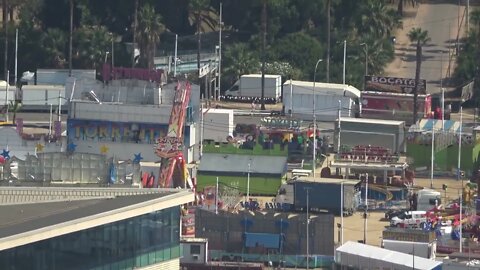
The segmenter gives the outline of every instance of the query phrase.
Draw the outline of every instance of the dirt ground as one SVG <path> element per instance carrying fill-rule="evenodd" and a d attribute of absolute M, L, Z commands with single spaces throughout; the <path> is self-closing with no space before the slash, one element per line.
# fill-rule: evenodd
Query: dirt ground
<path fill-rule="evenodd" d="M 366 242 L 371 245 L 380 246 L 382 233 L 385 227 L 389 225 L 388 221 L 383 219 L 384 217 L 384 212 L 371 212 L 368 214 L 367 225 L 367 233 Z M 344 242 L 349 241 L 354 241 L 363 240 L 364 236 L 364 226 L 363 213 L 358 212 L 349 217 L 344 217 Z M 461 181 L 454 180 L 453 178 L 442 178 L 433 180 L 433 190 L 441 191 L 443 195 L 442 184 L 446 184 L 448 188 L 446 194 L 447 198 L 447 202 L 454 199 L 458 198 L 459 191 L 461 187 Z M 416 180 L 416 185 L 419 186 L 430 188 L 430 179 L 421 178 Z M 338 242 L 338 232 L 337 223 L 340 223 L 341 219 L 340 217 L 335 217 L 335 241 Z M 465 179 L 464 184 L 468 183 Z"/>

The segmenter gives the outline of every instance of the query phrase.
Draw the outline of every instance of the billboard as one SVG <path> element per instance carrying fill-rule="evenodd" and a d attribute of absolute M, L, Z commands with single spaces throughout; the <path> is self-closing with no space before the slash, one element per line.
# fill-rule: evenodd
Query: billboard
<path fill-rule="evenodd" d="M 168 124 L 156 124 L 136 123 L 116 122 L 92 120 L 69 119 L 67 125 L 67 134 L 69 141 L 75 140 L 78 141 L 110 142 L 115 142 L 147 144 L 151 144 L 155 143 L 157 139 L 166 136 L 168 127 Z"/>
<path fill-rule="evenodd" d="M 415 79 L 409 78 L 386 77 L 382 76 L 365 76 L 365 91 L 387 92 L 413 94 L 415 86 Z M 418 88 L 418 94 L 426 94 L 426 80 L 420 80 Z"/>

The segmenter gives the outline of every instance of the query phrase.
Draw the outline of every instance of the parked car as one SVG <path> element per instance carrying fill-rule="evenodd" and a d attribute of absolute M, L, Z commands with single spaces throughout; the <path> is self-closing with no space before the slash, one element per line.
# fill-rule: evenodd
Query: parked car
<path fill-rule="evenodd" d="M 406 209 L 390 209 L 385 212 L 385 218 L 388 220 L 392 219 L 394 217 L 399 216 L 399 215 L 404 213 L 410 210 Z"/>
<path fill-rule="evenodd" d="M 397 216 L 392 218 L 390 221 L 390 225 L 393 227 L 411 227 L 422 228 L 425 224 L 427 222 L 426 211 L 407 211 Z"/>

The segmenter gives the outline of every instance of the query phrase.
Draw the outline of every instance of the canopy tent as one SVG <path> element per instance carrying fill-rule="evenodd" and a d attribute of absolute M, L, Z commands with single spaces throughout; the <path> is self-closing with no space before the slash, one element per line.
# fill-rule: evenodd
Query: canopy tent
<path fill-rule="evenodd" d="M 441 269 L 442 262 L 427 259 L 409 254 L 389 250 L 377 247 L 350 241 L 336 249 L 335 259 L 336 263 L 346 267 L 350 265 L 364 269 L 396 269 L 401 270 L 406 269 L 433 270 L 437 270 Z"/>

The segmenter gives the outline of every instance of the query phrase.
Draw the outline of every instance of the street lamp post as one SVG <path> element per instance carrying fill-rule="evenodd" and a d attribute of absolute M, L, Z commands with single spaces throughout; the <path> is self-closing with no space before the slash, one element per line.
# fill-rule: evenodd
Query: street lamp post
<path fill-rule="evenodd" d="M 307 269 L 309 269 L 309 190 L 312 188 L 305 188 L 306 192 L 306 197 L 307 207 L 306 212 L 307 210 L 306 219 L 307 219 L 306 224 L 306 247 L 307 257 L 306 259 Z"/>
<path fill-rule="evenodd" d="M 315 66 L 313 82 L 313 154 L 312 161 L 313 175 L 315 179 L 316 171 L 316 95 L 315 88 L 316 78 L 316 74 L 317 68 L 319 63 L 323 61 L 323 59 L 318 59 Z"/>
<path fill-rule="evenodd" d="M 346 70 L 346 40 L 344 40 L 343 45 L 344 43 L 344 48 L 343 63 L 343 84 L 345 84 Z"/>
<path fill-rule="evenodd" d="M 249 161 L 248 165 L 247 180 L 247 196 L 246 201 L 249 202 L 249 198 L 250 186 L 250 175 L 251 165 Z"/>
<path fill-rule="evenodd" d="M 366 173 L 365 178 L 366 183 L 365 184 L 365 201 L 364 224 L 364 244 L 366 244 L 367 236 L 367 226 L 368 208 L 368 173 Z"/>

